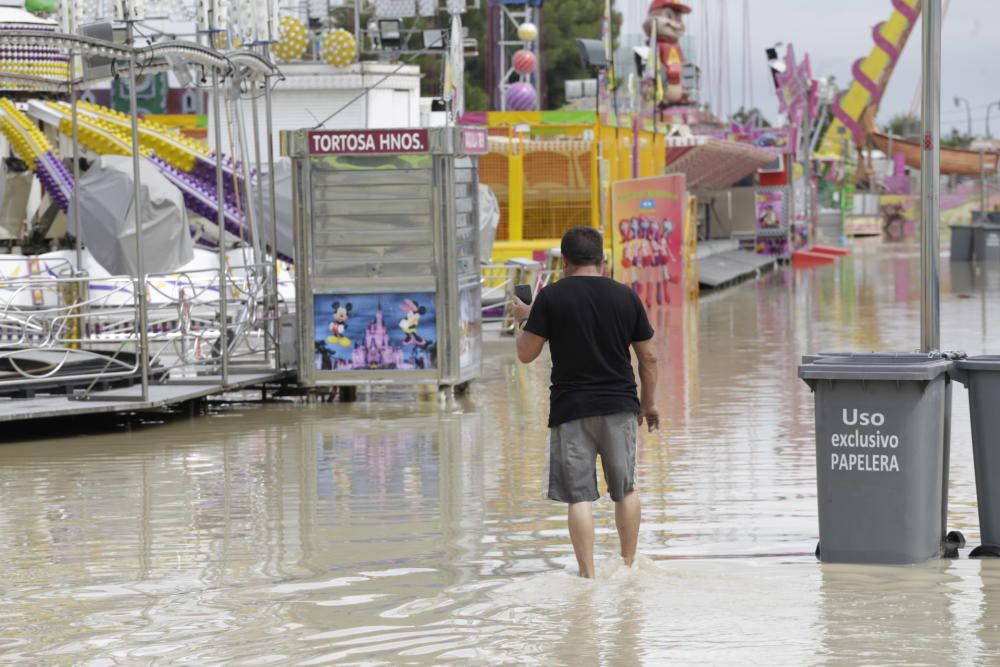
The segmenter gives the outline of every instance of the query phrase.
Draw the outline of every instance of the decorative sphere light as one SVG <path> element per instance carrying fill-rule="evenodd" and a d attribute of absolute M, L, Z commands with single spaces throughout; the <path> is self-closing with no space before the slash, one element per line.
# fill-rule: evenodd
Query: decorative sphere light
<path fill-rule="evenodd" d="M 341 68 L 348 66 L 356 60 L 358 55 L 358 46 L 354 35 L 343 29 L 336 29 L 330 31 L 323 36 L 321 43 L 321 56 L 326 63 L 334 67 Z"/>
<path fill-rule="evenodd" d="M 279 23 L 278 40 L 272 45 L 272 52 L 277 59 L 283 61 L 289 61 L 299 59 L 305 52 L 308 45 L 308 35 L 305 25 L 299 20 L 289 15 L 282 15 Z"/>
<path fill-rule="evenodd" d="M 523 75 L 527 75 L 533 72 L 537 66 L 537 58 L 534 52 L 524 49 L 516 52 L 512 59 L 512 66 L 516 73 Z"/>
<path fill-rule="evenodd" d="M 534 23 L 526 22 L 520 25 L 519 25 L 517 30 L 518 38 L 523 41 L 535 41 L 538 37 L 538 28 Z"/>
<path fill-rule="evenodd" d="M 525 82 L 520 82 L 514 84 L 507 88 L 506 93 L 506 105 L 507 109 L 515 111 L 522 111 L 533 110 L 537 105 L 537 92 L 532 84 Z"/>

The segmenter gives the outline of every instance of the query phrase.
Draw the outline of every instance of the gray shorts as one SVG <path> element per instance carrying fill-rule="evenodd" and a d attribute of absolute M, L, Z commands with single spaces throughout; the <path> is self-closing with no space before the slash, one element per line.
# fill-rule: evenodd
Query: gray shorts
<path fill-rule="evenodd" d="M 567 422 L 550 429 L 549 458 L 549 499 L 568 503 L 589 502 L 599 499 L 596 471 L 596 456 L 600 455 L 609 492 L 615 502 L 621 501 L 626 494 L 634 490 L 634 478 L 636 450 L 637 417 L 635 413 L 626 412 L 611 415 L 588 417 Z"/>

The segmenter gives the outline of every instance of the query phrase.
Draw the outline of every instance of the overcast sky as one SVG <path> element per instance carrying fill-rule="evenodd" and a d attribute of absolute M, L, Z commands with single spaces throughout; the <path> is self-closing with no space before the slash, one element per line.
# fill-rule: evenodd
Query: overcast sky
<path fill-rule="evenodd" d="M 888 18 L 892 10 L 890 0 L 749 0 L 754 104 L 773 122 L 777 116 L 777 103 L 769 77 L 764 50 L 776 42 L 793 43 L 799 56 L 806 52 L 810 53 L 815 77 L 834 75 L 838 84 L 843 87 L 851 80 L 850 67 L 856 59 L 867 55 L 872 48 L 871 27 Z M 1000 0 L 944 0 L 948 8 L 943 29 L 942 84 L 942 129 L 947 133 L 953 126 L 964 132 L 968 123 L 964 105 L 959 109 L 954 106 L 954 96 L 966 98 L 972 107 L 972 127 L 975 134 L 984 134 L 987 104 L 1000 101 Z M 716 45 L 721 27 L 717 17 L 729 16 L 725 29 L 730 59 L 729 78 L 733 111 L 742 103 L 743 0 L 686 0 L 695 11 L 687 17 L 687 32 L 695 41 L 695 56 L 701 49 L 698 42 L 703 38 L 706 9 Z M 918 23 L 888 87 L 878 118 L 883 124 L 893 114 L 909 110 L 919 86 L 921 29 Z M 616 7 L 624 14 L 623 34 L 629 32 L 628 25 L 640 24 L 649 0 L 615 0 Z M 991 113 L 991 132 L 1000 137 L 1000 110 L 995 105 Z"/>

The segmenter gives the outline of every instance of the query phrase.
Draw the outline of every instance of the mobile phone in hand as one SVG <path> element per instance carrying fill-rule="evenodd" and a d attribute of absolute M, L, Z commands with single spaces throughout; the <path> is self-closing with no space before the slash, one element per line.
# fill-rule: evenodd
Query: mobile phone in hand
<path fill-rule="evenodd" d="M 515 296 L 525 304 L 530 305 L 533 299 L 533 290 L 531 285 L 525 284 L 515 285 Z"/>

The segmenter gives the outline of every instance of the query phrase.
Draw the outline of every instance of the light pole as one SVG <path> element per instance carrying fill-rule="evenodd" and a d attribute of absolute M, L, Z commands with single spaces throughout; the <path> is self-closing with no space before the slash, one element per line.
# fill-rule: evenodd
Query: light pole
<path fill-rule="evenodd" d="M 986 111 L 986 139 L 992 139 L 990 128 L 990 112 L 994 106 L 1000 108 L 1000 102 L 996 102 L 988 104 Z"/>
<path fill-rule="evenodd" d="M 963 103 L 964 103 L 967 113 L 967 136 L 971 137 L 973 136 L 972 123 L 972 113 L 970 103 L 964 98 L 956 97 L 954 99 L 955 108 L 960 108 Z"/>
<path fill-rule="evenodd" d="M 941 34 L 942 10 L 941 0 L 925 0 L 922 21 L 922 116 L 921 213 L 921 351 L 934 352 L 940 350 L 939 244 L 940 146 L 940 110 Z"/>

